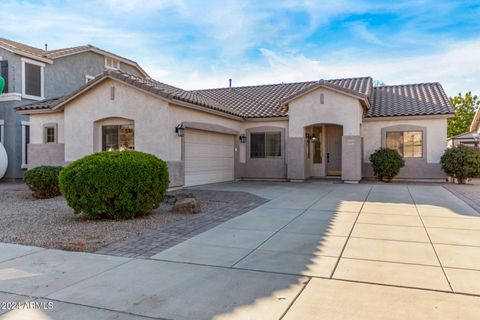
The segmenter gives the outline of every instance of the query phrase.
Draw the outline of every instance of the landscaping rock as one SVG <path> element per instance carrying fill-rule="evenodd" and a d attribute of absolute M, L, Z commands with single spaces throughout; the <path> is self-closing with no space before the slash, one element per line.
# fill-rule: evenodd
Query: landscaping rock
<path fill-rule="evenodd" d="M 177 198 L 177 200 L 171 210 L 171 212 L 176 213 L 199 213 L 200 211 L 200 207 L 196 199 L 192 197 L 190 198 Z"/>

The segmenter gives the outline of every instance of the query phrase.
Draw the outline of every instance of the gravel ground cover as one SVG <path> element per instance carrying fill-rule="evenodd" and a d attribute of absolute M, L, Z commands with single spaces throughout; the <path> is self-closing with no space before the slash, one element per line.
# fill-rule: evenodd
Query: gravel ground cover
<path fill-rule="evenodd" d="M 186 214 L 174 214 L 169 212 L 171 205 L 165 204 L 148 215 L 134 219 L 118 221 L 114 220 L 94 220 L 88 219 L 81 215 L 74 214 L 72 209 L 68 207 L 63 197 L 41 200 L 33 198 L 30 191 L 23 190 L 19 187 L 11 188 L 4 185 L 0 190 L 0 242 L 14 243 L 42 247 L 68 250 L 93 252 L 111 243 L 121 241 L 158 228 L 167 224 L 180 220 Z M 225 203 L 204 197 L 200 191 L 188 191 L 196 197 L 200 204 L 202 211 L 199 215 L 207 215 L 211 211 Z"/>

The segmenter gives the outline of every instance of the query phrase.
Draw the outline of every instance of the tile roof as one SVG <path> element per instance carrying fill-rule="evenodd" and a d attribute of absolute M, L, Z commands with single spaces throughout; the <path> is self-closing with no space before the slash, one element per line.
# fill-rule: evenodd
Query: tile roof
<path fill-rule="evenodd" d="M 419 84 L 396 85 L 375 87 L 373 91 L 372 105 L 371 108 L 365 111 L 365 117 L 381 117 L 404 116 L 431 115 L 444 115 L 453 114 L 454 112 L 449 100 L 442 87 L 439 83 L 421 83 Z"/>
<path fill-rule="evenodd" d="M 54 60 L 63 57 L 87 51 L 95 51 L 98 53 L 104 54 L 116 57 L 118 59 L 125 61 L 130 64 L 134 65 L 146 76 L 148 76 L 146 72 L 139 66 L 137 62 L 120 56 L 89 44 L 80 46 L 50 50 L 47 51 L 42 49 L 26 45 L 18 42 L 3 38 L 0 38 L 0 46 L 4 46 L 10 50 L 15 51 L 15 50 L 26 53 L 31 54 L 40 58 L 44 58 Z"/>
<path fill-rule="evenodd" d="M 187 91 L 155 80 L 142 78 L 117 70 L 107 70 L 101 75 L 65 97 L 57 98 L 22 106 L 15 109 L 18 111 L 52 109 L 106 77 L 112 77 L 175 102 L 185 102 L 227 114 L 243 118 L 271 118 L 288 116 L 287 109 L 281 105 L 283 101 L 319 85 L 331 86 L 369 101 L 371 107 L 365 110 L 364 117 L 378 117 L 452 114 L 453 110 L 447 97 L 439 83 L 373 87 L 371 77 L 312 81 L 302 82 L 210 89 Z"/>

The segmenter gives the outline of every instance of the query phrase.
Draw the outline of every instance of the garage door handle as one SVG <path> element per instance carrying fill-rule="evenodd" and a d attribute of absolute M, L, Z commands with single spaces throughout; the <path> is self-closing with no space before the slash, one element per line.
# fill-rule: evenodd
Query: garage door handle
<path fill-rule="evenodd" d="M 330 155 L 328 152 L 327 154 L 327 162 L 328 164 L 330 159 Z"/>

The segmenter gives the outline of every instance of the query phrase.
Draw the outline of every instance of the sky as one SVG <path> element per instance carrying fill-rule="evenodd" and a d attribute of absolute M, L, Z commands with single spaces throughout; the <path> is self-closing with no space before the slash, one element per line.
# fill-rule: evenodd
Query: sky
<path fill-rule="evenodd" d="M 368 76 L 388 85 L 425 82 L 441 82 L 449 96 L 468 91 L 480 94 L 480 1 L 431 0 L 365 1 L 360 0 L 302 1 L 277 0 L 273 1 L 245 1 L 214 0 L 196 1 L 178 0 L 22 1 L 0 0 L 0 36 L 42 48 L 46 42 L 51 49 L 90 44 L 137 61 L 153 79 L 186 89 L 225 87 L 231 77 L 234 86 Z"/>

